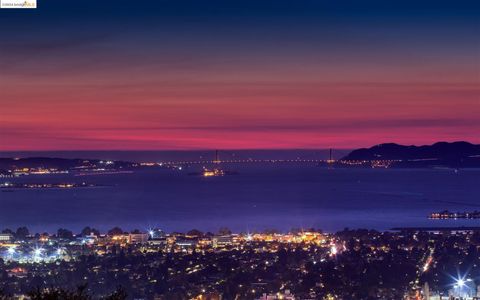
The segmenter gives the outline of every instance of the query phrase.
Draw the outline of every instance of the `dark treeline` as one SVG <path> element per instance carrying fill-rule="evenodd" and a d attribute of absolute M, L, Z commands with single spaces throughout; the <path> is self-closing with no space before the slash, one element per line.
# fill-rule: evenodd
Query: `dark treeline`
<path fill-rule="evenodd" d="M 71 290 L 56 287 L 42 288 L 38 287 L 27 293 L 27 297 L 31 300 L 90 300 L 95 298 L 99 298 L 91 294 L 87 290 L 87 285 L 81 285 L 76 288 L 77 289 Z M 109 295 L 101 298 L 101 299 L 106 300 L 123 300 L 127 299 L 127 292 L 120 286 Z M 2 290 L 0 290 L 0 300 L 12 299 L 14 297 L 11 295 L 6 293 Z"/>

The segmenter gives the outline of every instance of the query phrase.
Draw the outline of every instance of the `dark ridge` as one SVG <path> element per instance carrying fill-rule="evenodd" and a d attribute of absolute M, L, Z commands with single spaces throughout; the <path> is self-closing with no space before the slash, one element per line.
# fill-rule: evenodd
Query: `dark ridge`
<path fill-rule="evenodd" d="M 53 168 L 61 170 L 67 170 L 82 166 L 87 166 L 98 165 L 101 160 L 97 159 L 71 159 L 59 158 L 37 157 L 32 157 L 28 158 L 0 158 L 0 170 L 9 170 L 17 168 Z M 115 161 L 114 163 L 115 167 L 126 167 L 131 165 L 132 163 L 120 161 Z"/>
<path fill-rule="evenodd" d="M 380 144 L 369 148 L 356 149 L 342 159 L 343 160 L 365 161 L 380 160 L 396 160 L 400 161 L 391 165 L 395 167 L 450 167 L 454 168 L 467 167 L 480 167 L 480 146 L 463 141 L 449 143 L 447 142 L 438 142 L 432 145 L 414 146 L 413 145 L 407 146 L 391 143 Z"/>

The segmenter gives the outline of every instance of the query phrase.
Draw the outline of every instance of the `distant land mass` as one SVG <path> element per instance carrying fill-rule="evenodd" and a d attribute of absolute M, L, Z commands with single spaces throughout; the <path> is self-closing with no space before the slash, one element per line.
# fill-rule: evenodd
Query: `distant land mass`
<path fill-rule="evenodd" d="M 432 145 L 415 146 L 413 145 L 407 146 L 391 143 L 380 144 L 369 148 L 358 149 L 351 152 L 341 160 L 345 161 L 391 161 L 389 167 L 421 167 L 419 168 L 432 167 L 465 168 L 480 167 L 480 146 L 463 141 L 449 143 L 447 142 L 439 142 Z"/>
<path fill-rule="evenodd" d="M 380 144 L 372 147 L 354 150 L 340 160 L 322 163 L 321 165 L 329 165 L 333 164 L 337 167 L 357 167 L 398 168 L 480 168 L 480 146 L 462 141 L 449 143 L 445 142 L 439 142 L 432 145 L 416 146 L 406 146 L 393 143 Z M 0 174 L 28 173 L 32 174 L 46 172 L 67 171 L 72 170 L 81 172 L 86 171 L 99 171 L 126 170 L 134 168 L 145 167 L 145 165 L 133 162 L 113 160 L 105 160 L 80 158 L 76 159 L 43 157 L 27 157 L 25 158 L 0 158 Z"/>
<path fill-rule="evenodd" d="M 5 169 L 10 169 L 14 167 L 19 168 L 24 168 L 41 167 L 48 168 L 69 169 L 83 164 L 85 159 L 66 159 L 60 158 L 38 157 L 31 157 L 29 158 L 0 158 L 0 168 Z"/>
<path fill-rule="evenodd" d="M 119 161 L 113 161 L 93 159 L 69 159 L 61 158 L 39 157 L 31 157 L 27 158 L 0 158 L 0 174 L 6 175 L 15 173 L 20 174 L 28 174 L 53 173 L 61 171 L 78 170 L 76 171 L 93 170 L 98 171 L 113 170 L 117 170 L 131 167 L 135 165 L 129 162 Z"/>

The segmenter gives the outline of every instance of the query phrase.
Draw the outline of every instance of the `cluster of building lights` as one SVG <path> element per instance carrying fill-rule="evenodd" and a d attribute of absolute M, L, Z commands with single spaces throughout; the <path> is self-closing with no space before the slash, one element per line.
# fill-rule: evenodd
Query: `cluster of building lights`
<path fill-rule="evenodd" d="M 36 246 L 29 250 L 23 251 L 17 249 L 17 246 L 9 246 L 4 253 L 3 258 L 9 261 L 9 260 L 23 262 L 49 262 L 64 258 L 65 250 L 62 248 L 58 248 L 54 251 L 48 254 L 47 251 L 44 247 Z"/>

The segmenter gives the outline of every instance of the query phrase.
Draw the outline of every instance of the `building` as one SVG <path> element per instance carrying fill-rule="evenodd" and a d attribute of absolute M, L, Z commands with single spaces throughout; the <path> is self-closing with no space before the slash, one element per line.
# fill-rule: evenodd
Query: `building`
<path fill-rule="evenodd" d="M 233 241 L 233 239 L 232 235 L 223 235 L 221 236 L 215 236 L 213 239 L 213 246 L 216 247 L 222 247 L 230 245 L 232 245 Z"/>
<path fill-rule="evenodd" d="M 149 230 L 149 234 L 151 239 L 161 238 L 165 238 L 166 236 L 165 232 L 163 230 L 159 229 L 151 229 L 153 230 Z"/>
<path fill-rule="evenodd" d="M 178 238 L 175 243 L 179 246 L 183 248 L 193 248 L 197 246 L 198 240 L 197 239 L 185 238 Z"/>
<path fill-rule="evenodd" d="M 162 237 L 158 238 L 150 238 L 147 243 L 150 245 L 160 246 L 167 245 L 167 241 L 166 237 Z"/>
<path fill-rule="evenodd" d="M 149 234 L 147 233 L 130 233 L 128 237 L 128 242 L 132 244 L 142 244 L 147 242 L 149 238 Z"/>
<path fill-rule="evenodd" d="M 9 242 L 13 241 L 13 235 L 8 233 L 0 233 L 0 242 Z"/>

